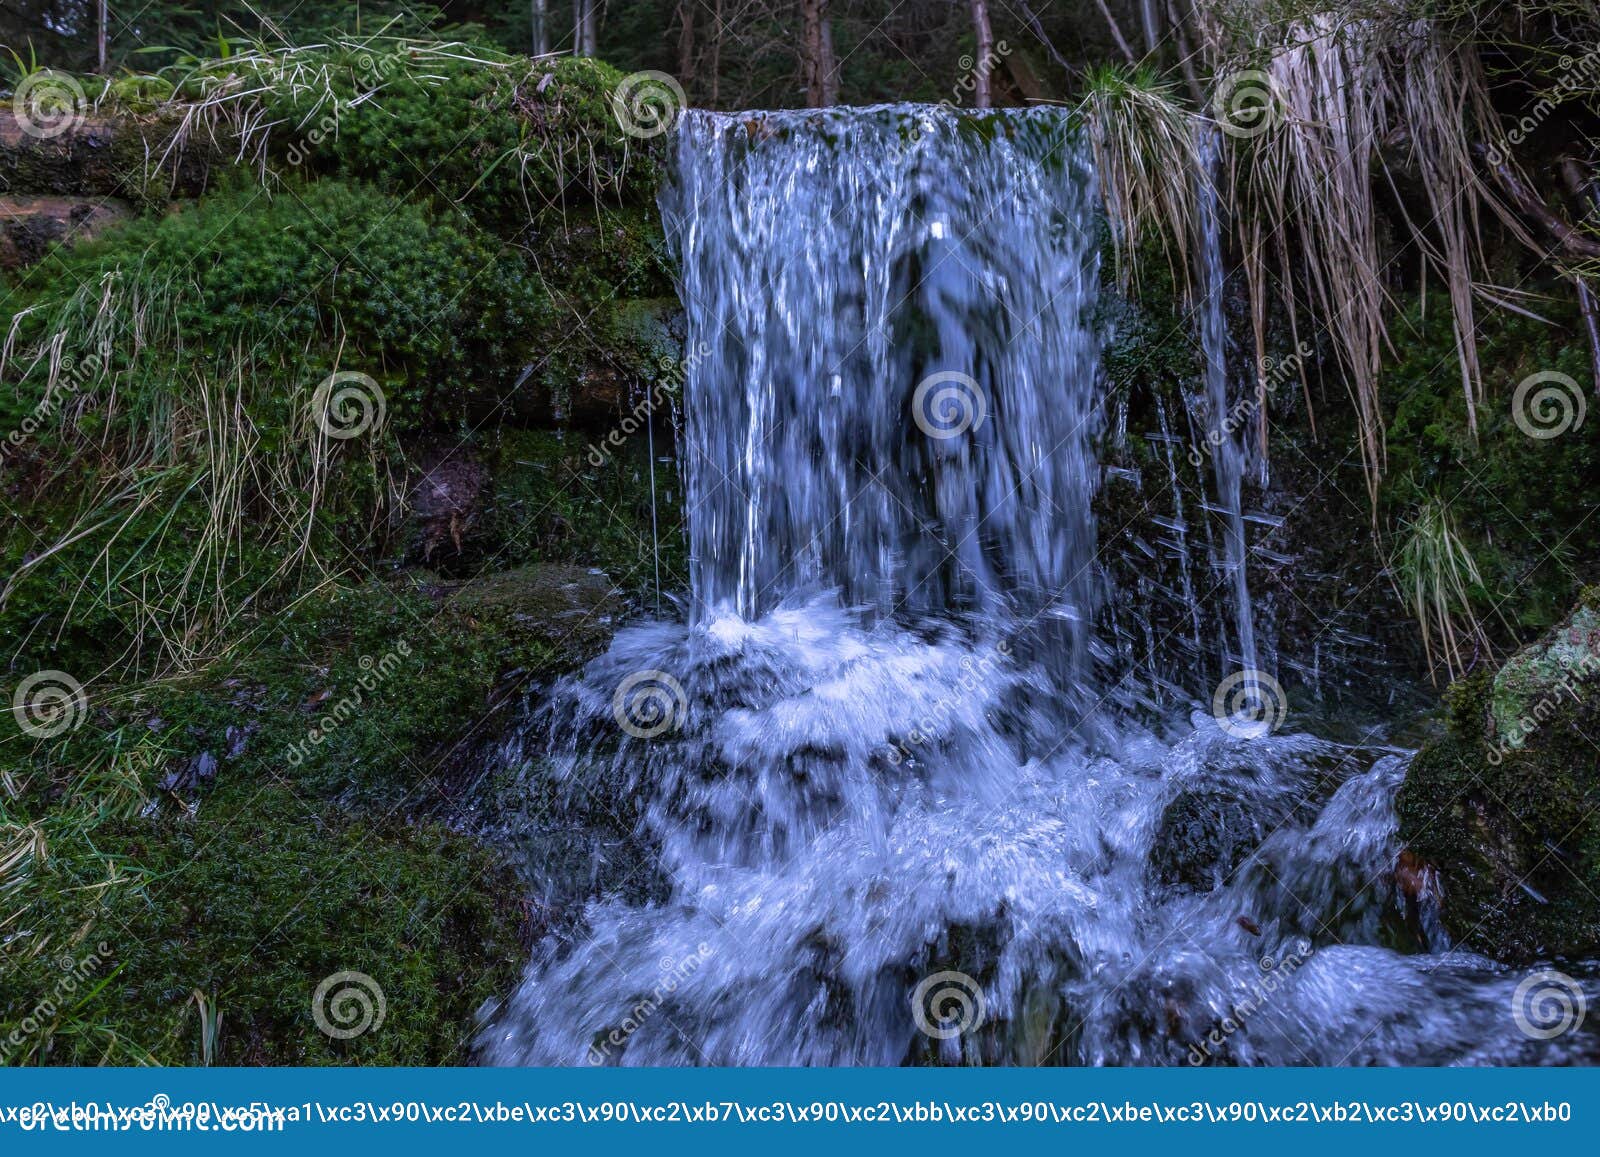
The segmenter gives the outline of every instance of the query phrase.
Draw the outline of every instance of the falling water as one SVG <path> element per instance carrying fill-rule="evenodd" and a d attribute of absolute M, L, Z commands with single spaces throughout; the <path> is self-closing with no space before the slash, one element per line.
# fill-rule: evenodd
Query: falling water
<path fill-rule="evenodd" d="M 1031 636 L 1081 663 L 1086 619 L 1095 603 L 1091 501 L 1099 472 L 1092 445 L 1099 418 L 1089 322 L 1097 276 L 1091 180 L 1076 153 L 1061 149 L 1059 116 L 1039 113 L 975 123 L 943 110 L 905 107 L 871 113 L 686 117 L 676 142 L 676 181 L 661 201 L 665 223 L 681 262 L 681 293 L 689 308 L 688 347 L 702 352 L 689 384 L 687 481 L 696 516 L 689 521 L 695 618 L 728 611 L 751 620 L 806 590 L 837 589 L 843 602 L 887 615 L 966 615 L 985 626 L 1030 623 Z"/>
<path fill-rule="evenodd" d="M 938 108 L 894 107 L 818 114 L 686 115 L 677 130 L 673 185 L 663 198 L 697 357 L 684 393 L 693 595 L 687 618 L 623 628 L 606 654 L 553 689 L 501 749 L 502 775 L 630 832 L 649 865 L 597 893 L 574 928 L 549 936 L 480 1041 L 486 1060 L 502 1064 L 1429 1063 L 1563 1060 L 1589 1047 L 1586 1033 L 1536 1041 L 1518 1029 L 1511 1006 L 1518 978 L 1430 939 L 1429 897 L 1399 891 L 1394 803 L 1407 752 L 1241 729 L 1197 706 L 1153 727 L 1110 693 L 1134 672 L 1107 670 L 1118 652 L 1094 637 L 1104 581 L 1096 565 L 1095 444 L 1101 421 L 1091 316 L 1096 291 L 1094 181 L 1058 112 L 965 117 Z"/>
<path fill-rule="evenodd" d="M 1227 333 L 1223 305 L 1224 282 L 1216 185 L 1216 140 L 1208 133 L 1202 145 L 1202 169 L 1197 180 L 1197 217 L 1200 306 L 1207 426 L 1207 438 L 1224 526 L 1224 570 L 1233 595 L 1238 648 L 1237 665 L 1252 682 L 1260 670 L 1247 568 L 1247 554 L 1242 503 L 1243 451 L 1230 419 L 1227 359 Z M 1223 654 L 1224 672 L 1232 668 L 1227 653 Z"/>

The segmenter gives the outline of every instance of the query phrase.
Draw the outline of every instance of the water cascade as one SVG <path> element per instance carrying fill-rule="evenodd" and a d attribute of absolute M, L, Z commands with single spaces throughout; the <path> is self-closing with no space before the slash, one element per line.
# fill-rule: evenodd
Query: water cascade
<path fill-rule="evenodd" d="M 502 746 L 502 772 L 616 818 L 648 852 L 647 883 L 601 890 L 576 927 L 539 945 L 523 983 L 482 1032 L 484 1059 L 499 1064 L 1413 1063 L 1552 1061 L 1589 1046 L 1586 1033 L 1539 1041 L 1518 1029 L 1511 1002 L 1519 977 L 1443 945 L 1428 918 L 1429 895 L 1397 888 L 1394 800 L 1409 754 L 1282 731 L 1244 731 L 1210 715 L 1208 687 L 1157 726 L 1111 691 L 1130 674 L 1099 636 L 1107 598 L 1093 515 L 1104 408 L 1095 356 L 1095 180 L 1058 111 L 969 116 L 910 106 L 808 113 L 684 116 L 663 212 L 680 260 L 690 365 L 682 412 L 693 591 L 684 619 L 627 626 L 587 669 L 555 686 Z M 1240 601 L 1240 658 L 1253 650 Z M 1242 529 L 1228 554 L 1242 576 Z"/>
<path fill-rule="evenodd" d="M 1224 572 L 1233 597 L 1238 655 L 1222 654 L 1224 673 L 1237 669 L 1245 675 L 1251 697 L 1262 693 L 1253 686 L 1261 671 L 1248 580 L 1247 554 L 1242 503 L 1244 452 L 1229 401 L 1226 326 L 1223 304 L 1224 281 L 1216 184 L 1217 175 L 1216 142 L 1209 134 L 1201 145 L 1202 171 L 1198 176 L 1196 197 L 1198 245 L 1200 334 L 1204 358 L 1204 395 L 1208 446 L 1224 528 Z"/>

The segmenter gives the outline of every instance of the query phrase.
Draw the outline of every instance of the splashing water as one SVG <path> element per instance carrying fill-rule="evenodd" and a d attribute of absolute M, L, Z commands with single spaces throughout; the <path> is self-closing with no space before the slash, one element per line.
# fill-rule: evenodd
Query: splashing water
<path fill-rule="evenodd" d="M 1505 1063 L 1572 1060 L 1591 1046 L 1584 1032 L 1535 1040 L 1512 1015 L 1517 977 L 1438 943 L 1427 896 L 1397 890 L 1394 800 L 1408 754 L 1284 733 L 1244 738 L 1203 711 L 1143 725 L 1111 698 L 1095 621 L 1103 598 L 1092 514 L 1100 416 L 1091 315 L 1096 289 L 1094 183 L 1058 112 L 962 117 L 947 110 L 898 106 L 817 114 L 685 115 L 677 131 L 673 186 L 662 196 L 697 358 L 686 385 L 684 438 L 694 588 L 687 622 L 632 625 L 578 676 L 562 681 L 504 746 L 504 764 L 603 811 L 622 810 L 660 880 L 646 898 L 609 890 L 571 938 L 549 938 L 481 1042 L 486 1060 L 504 1064 L 1300 1063 Z"/>

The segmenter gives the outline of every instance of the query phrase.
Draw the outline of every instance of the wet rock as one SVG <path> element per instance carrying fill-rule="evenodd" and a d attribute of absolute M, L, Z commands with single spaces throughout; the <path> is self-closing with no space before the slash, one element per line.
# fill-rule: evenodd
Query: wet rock
<path fill-rule="evenodd" d="M 1153 861 L 1156 877 L 1163 885 L 1187 887 L 1207 891 L 1223 884 L 1267 832 L 1239 799 L 1219 792 L 1195 791 L 1180 795 L 1164 812 L 1154 843 Z"/>
<path fill-rule="evenodd" d="M 573 319 L 566 346 L 548 364 L 529 368 L 519 385 L 515 410 L 526 420 L 539 424 L 571 425 L 596 429 L 613 427 L 625 420 L 637 425 L 653 411 L 664 416 L 669 392 L 674 394 L 682 378 L 683 347 L 673 325 L 682 310 L 675 299 L 644 299 L 611 302 Z"/>
<path fill-rule="evenodd" d="M 1491 696 L 1489 725 L 1490 737 L 1512 746 L 1520 746 L 1522 736 L 1532 733 L 1562 699 L 1575 699 L 1578 694 L 1576 683 L 1600 676 L 1600 609 L 1581 604 L 1565 623 L 1541 641 L 1520 651 L 1495 675 Z"/>
<path fill-rule="evenodd" d="M 1448 729 L 1418 752 L 1396 801 L 1401 835 L 1408 849 L 1397 872 L 1398 884 L 1442 892 L 1441 910 L 1445 927 L 1457 945 L 1509 963 L 1600 952 L 1600 749 L 1595 746 L 1600 734 L 1600 591 L 1592 588 L 1565 623 L 1493 672 L 1458 681 L 1447 694 Z"/>

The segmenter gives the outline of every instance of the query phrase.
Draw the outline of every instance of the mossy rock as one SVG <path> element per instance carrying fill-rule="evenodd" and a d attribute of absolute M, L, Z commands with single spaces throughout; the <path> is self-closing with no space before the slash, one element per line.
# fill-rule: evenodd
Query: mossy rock
<path fill-rule="evenodd" d="M 0 111 L 0 193 L 82 196 L 119 196 L 146 205 L 160 204 L 173 195 L 191 195 L 204 191 L 217 170 L 230 167 L 234 152 L 227 130 L 187 135 L 178 148 L 173 141 L 184 121 L 182 108 L 152 102 L 146 94 L 160 90 L 159 78 L 145 78 L 151 84 L 141 91 L 130 80 L 114 82 L 131 95 L 126 112 L 111 115 L 99 110 L 78 119 L 57 135 L 43 139 L 23 130 L 8 102 Z M 97 94 L 105 82 L 100 78 L 86 78 L 82 83 L 86 95 Z M 167 165 L 158 173 L 150 161 L 158 156 L 167 158 Z"/>
<path fill-rule="evenodd" d="M 624 608 L 615 589 L 600 571 L 579 567 L 537 564 L 490 574 L 463 584 L 445 599 L 446 614 L 470 629 L 486 631 L 504 640 L 499 653 L 510 658 L 525 658 L 531 654 L 554 653 L 542 669 L 574 667 L 603 648 Z"/>
<path fill-rule="evenodd" d="M 1492 675 L 1485 673 L 1458 682 L 1447 695 L 1447 732 L 1418 752 L 1396 801 L 1401 838 L 1412 853 L 1438 868 L 1442 879 L 1444 924 L 1460 945 L 1509 963 L 1588 955 L 1600 950 L 1600 812 L 1600 651 L 1580 652 L 1592 636 L 1592 594 L 1568 621 Z"/>
<path fill-rule="evenodd" d="M 1490 700 L 1490 735 L 1514 746 L 1520 745 L 1520 734 L 1540 722 L 1534 716 L 1540 700 L 1563 688 L 1574 679 L 1600 674 L 1600 588 L 1590 588 L 1580 606 L 1567 621 L 1544 640 L 1519 652 L 1495 675 Z"/>
<path fill-rule="evenodd" d="M 162 800 L 155 815 L 102 826 L 93 834 L 99 853 L 140 865 L 136 885 L 105 891 L 105 902 L 92 911 L 52 906 L 44 920 L 62 922 L 49 955 L 0 960 L 8 978 L 0 1008 L 0 1037 L 20 1030 L 24 1043 L 10 1055 L 13 1063 L 119 1063 L 280 1065 L 344 1063 L 426 1065 L 466 1062 L 476 1011 L 509 988 L 526 956 L 518 889 L 503 858 L 436 825 L 352 819 L 269 782 L 249 782 L 222 789 L 191 814 L 171 799 Z M 370 977 L 374 1012 L 368 1030 L 346 1040 L 322 1030 L 312 1002 L 321 982 L 341 972 Z M 84 961 L 97 960 L 82 983 L 40 1017 L 37 1000 L 60 989 L 63 961 Z M 206 1059 L 198 996 L 221 1019 L 213 1053 Z M 324 1022 L 336 1029 L 356 1027 L 325 1013 Z"/>
<path fill-rule="evenodd" d="M 539 681 L 577 664 L 604 644 L 618 609 L 605 577 L 583 567 L 530 565 L 456 584 L 411 571 L 392 583 L 326 589 L 258 622 L 235 653 L 181 679 L 94 691 L 83 726 L 37 744 L 8 734 L 4 770 L 17 787 L 4 818 L 47 831 L 50 851 L 7 896 L 0 1037 L 28 1022 L 17 1061 L 200 1063 L 202 1006 L 223 1016 L 212 1061 L 231 1064 L 464 1063 L 479 1007 L 508 991 L 531 945 L 523 846 L 498 848 L 459 833 L 482 808 L 478 754 L 499 730 L 489 719 Z M 603 835 L 618 857 L 630 847 L 631 832 L 601 830 L 543 780 L 519 782 L 519 807 L 534 815 L 561 815 L 559 875 L 574 914 L 590 896 L 591 873 L 581 868 Z M 312 995 L 325 977 L 362 972 L 384 991 L 385 1023 L 349 1040 L 325 1033 L 312 1015 Z M 55 992 L 60 959 L 78 959 L 102 940 L 110 950 L 72 996 L 37 1016 L 37 995 Z"/>
<path fill-rule="evenodd" d="M 673 293 L 673 264 L 666 245 L 660 215 L 654 205 L 622 206 L 601 205 L 581 214 L 545 214 L 536 220 L 538 234 L 533 247 L 541 273 L 553 291 L 571 298 L 601 303 L 613 297 L 650 299 L 670 297 Z"/>
<path fill-rule="evenodd" d="M 682 311 L 676 298 L 613 299 L 614 289 L 595 290 L 591 298 L 554 299 L 545 311 L 530 339 L 538 355 L 513 402 L 517 416 L 525 424 L 545 427 L 566 426 L 603 434 L 631 416 L 638 422 L 653 407 L 661 424 L 668 422 L 667 408 L 676 400 L 682 378 L 683 348 L 675 330 Z"/>
<path fill-rule="evenodd" d="M 653 591 L 658 563 L 663 591 L 682 590 L 687 584 L 687 557 L 683 531 L 683 496 L 677 471 L 671 460 L 651 459 L 644 429 L 618 425 L 618 444 L 563 431 L 502 429 L 488 453 L 492 479 L 483 517 L 484 547 L 502 568 L 511 569 L 532 563 L 592 566 L 603 570 L 612 584 L 636 598 Z"/>

